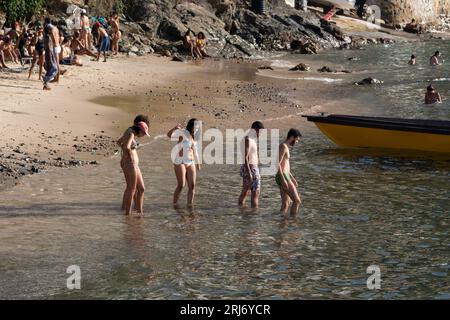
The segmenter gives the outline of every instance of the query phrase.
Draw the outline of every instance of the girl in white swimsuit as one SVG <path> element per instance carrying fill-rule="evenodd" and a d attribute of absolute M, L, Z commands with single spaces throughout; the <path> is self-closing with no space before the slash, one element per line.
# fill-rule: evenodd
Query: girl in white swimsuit
<path fill-rule="evenodd" d="M 198 159 L 197 143 L 194 138 L 200 127 L 200 122 L 196 119 L 190 119 L 184 130 L 183 126 L 179 124 L 168 132 L 167 136 L 171 139 L 175 132 L 178 137 L 178 143 L 174 150 L 177 154 L 173 157 L 174 169 L 177 180 L 177 186 L 174 192 L 173 200 L 173 204 L 177 205 L 182 191 L 187 181 L 188 185 L 188 197 L 187 202 L 189 206 L 193 206 L 196 183 L 196 174 L 197 170 L 200 171 L 200 165 Z"/>

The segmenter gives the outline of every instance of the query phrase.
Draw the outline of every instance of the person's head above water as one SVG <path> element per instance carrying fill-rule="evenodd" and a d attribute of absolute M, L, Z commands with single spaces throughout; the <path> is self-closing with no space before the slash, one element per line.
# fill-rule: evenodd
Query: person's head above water
<path fill-rule="evenodd" d="M 199 32 L 197 36 L 198 39 L 205 39 L 205 34 L 203 32 Z"/>
<path fill-rule="evenodd" d="M 427 88 L 427 92 L 431 92 L 435 91 L 434 87 L 430 84 Z"/>
<path fill-rule="evenodd" d="M 135 117 L 134 121 L 133 121 L 135 125 L 139 123 L 139 122 L 143 122 L 147 124 L 147 126 L 151 126 L 150 125 L 149 117 L 146 115 L 144 115 L 140 114 Z"/>
<path fill-rule="evenodd" d="M 416 56 L 415 55 L 411 55 L 411 59 L 416 59 Z"/>
<path fill-rule="evenodd" d="M 288 131 L 287 138 L 287 142 L 292 146 L 293 146 L 298 143 L 298 142 L 302 136 L 299 130 L 294 128 L 292 128 Z"/>
<path fill-rule="evenodd" d="M 436 51 L 434 55 L 435 57 L 439 57 L 440 55 L 440 51 Z"/>

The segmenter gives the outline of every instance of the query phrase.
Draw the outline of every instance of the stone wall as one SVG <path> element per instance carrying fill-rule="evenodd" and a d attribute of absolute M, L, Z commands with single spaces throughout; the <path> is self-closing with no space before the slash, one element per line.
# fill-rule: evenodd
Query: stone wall
<path fill-rule="evenodd" d="M 378 5 L 381 9 L 381 18 L 388 23 L 396 24 L 406 22 L 410 22 L 412 18 L 416 19 L 418 22 L 433 23 L 437 23 L 441 14 L 449 15 L 450 11 L 450 0 L 369 0 L 365 3 Z"/>

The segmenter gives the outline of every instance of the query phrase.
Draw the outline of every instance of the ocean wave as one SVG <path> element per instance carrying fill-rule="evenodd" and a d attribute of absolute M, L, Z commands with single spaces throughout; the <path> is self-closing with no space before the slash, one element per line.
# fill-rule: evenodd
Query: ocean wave
<path fill-rule="evenodd" d="M 296 64 L 294 62 L 283 60 L 273 60 L 271 64 L 272 67 L 281 68 L 290 68 L 295 67 Z"/>
<path fill-rule="evenodd" d="M 327 83 L 331 83 L 343 81 L 344 79 L 337 78 L 319 77 L 292 77 L 276 75 L 265 73 L 257 73 L 257 75 L 267 77 L 278 79 L 289 80 L 299 80 L 314 81 L 318 81 Z"/>

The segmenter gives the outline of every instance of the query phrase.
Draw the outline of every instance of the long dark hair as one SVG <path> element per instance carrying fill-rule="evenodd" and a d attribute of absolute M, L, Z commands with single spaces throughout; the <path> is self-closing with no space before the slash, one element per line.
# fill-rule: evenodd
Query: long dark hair
<path fill-rule="evenodd" d="M 190 133 L 193 138 L 194 138 L 194 130 L 195 122 L 198 121 L 197 119 L 193 118 L 189 120 L 186 126 L 186 130 Z"/>
<path fill-rule="evenodd" d="M 141 132 L 141 128 L 137 125 L 133 125 L 131 128 L 133 132 L 135 132 L 138 136 Z"/>

